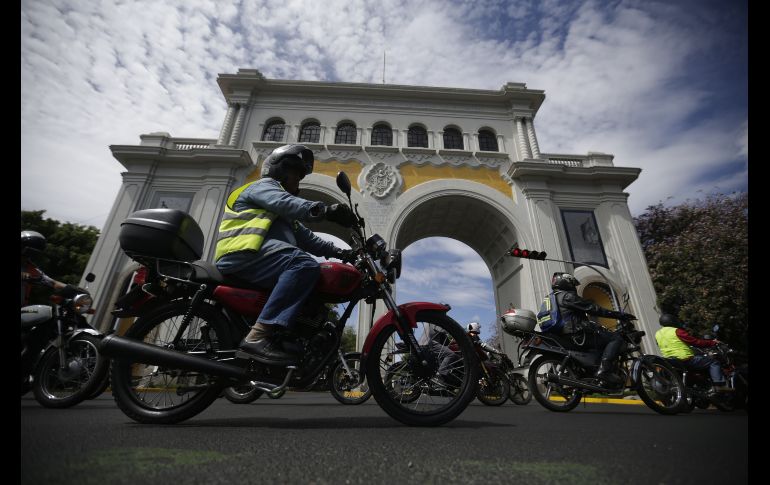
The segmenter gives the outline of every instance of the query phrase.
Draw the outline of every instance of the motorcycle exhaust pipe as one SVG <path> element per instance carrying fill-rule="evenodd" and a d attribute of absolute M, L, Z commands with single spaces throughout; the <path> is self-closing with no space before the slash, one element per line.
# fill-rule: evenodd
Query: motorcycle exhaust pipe
<path fill-rule="evenodd" d="M 549 376 L 548 381 L 557 384 L 564 385 L 590 390 L 597 392 L 607 393 L 612 391 L 597 385 L 590 384 L 585 382 L 567 377 L 561 376 Z"/>
<path fill-rule="evenodd" d="M 147 344 L 142 342 L 113 335 L 107 335 L 98 343 L 98 351 L 104 355 L 112 358 L 129 357 L 135 362 L 153 365 L 166 366 L 179 369 L 204 373 L 221 377 L 228 377 L 242 381 L 249 380 L 246 369 L 233 365 L 211 360 L 207 358 L 188 354 Z"/>

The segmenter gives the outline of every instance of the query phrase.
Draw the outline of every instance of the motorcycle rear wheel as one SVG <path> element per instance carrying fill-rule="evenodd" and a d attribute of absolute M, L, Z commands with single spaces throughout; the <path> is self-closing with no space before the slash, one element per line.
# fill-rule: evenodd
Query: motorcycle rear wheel
<path fill-rule="evenodd" d="M 342 362 L 338 362 L 330 372 L 330 381 L 329 386 L 330 392 L 335 399 L 339 402 L 346 405 L 357 405 L 366 402 L 371 396 L 371 391 L 366 381 L 365 373 L 361 367 L 361 353 L 348 354 L 344 357 L 349 368 L 351 369 L 352 375 L 348 375 Z M 356 386 L 351 389 L 350 382 L 356 383 L 361 379 L 363 380 Z"/>
<path fill-rule="evenodd" d="M 32 389 L 36 400 L 43 406 L 49 408 L 65 408 L 73 406 L 88 398 L 102 381 L 104 375 L 108 373 L 109 359 L 100 355 L 93 341 L 82 337 L 74 337 L 65 348 L 66 364 L 72 368 L 76 374 L 66 376 L 62 379 L 58 348 L 52 347 L 47 350 L 42 357 L 35 371 Z"/>
<path fill-rule="evenodd" d="M 511 388 L 507 378 L 498 371 L 491 371 L 491 379 L 488 379 L 487 376 L 482 376 L 477 393 L 477 399 L 484 404 L 490 406 L 499 406 L 505 403 L 509 399 Z"/>
<path fill-rule="evenodd" d="M 509 398 L 515 405 L 526 405 L 532 400 L 532 394 L 529 389 L 527 380 L 522 376 L 514 373 Z"/>
<path fill-rule="evenodd" d="M 206 409 L 219 395 L 223 387 L 218 378 L 202 373 L 169 368 L 132 361 L 131 358 L 114 358 L 112 364 L 111 380 L 114 398 L 119 408 L 130 418 L 141 423 L 160 424 L 173 424 L 189 419 Z M 125 337 L 139 340 L 145 343 L 167 348 L 175 336 L 188 309 L 189 301 L 179 300 L 160 306 L 151 313 L 137 319 L 126 333 Z M 207 304 L 201 304 L 194 314 L 175 351 L 200 351 L 205 349 L 201 329 L 204 324 L 208 325 L 211 344 L 215 351 L 233 348 L 228 325 L 215 308 Z"/>
<path fill-rule="evenodd" d="M 479 378 L 479 361 L 472 343 L 462 327 L 443 312 L 423 311 L 416 314 L 417 327 L 413 329 L 415 338 L 421 343 L 421 337 L 440 331 L 446 332 L 458 345 L 455 353 L 446 346 L 440 345 L 431 349 L 434 353 L 435 364 L 432 375 L 419 375 L 414 364 L 416 357 L 409 352 L 393 351 L 398 348 L 409 348 L 397 333 L 395 325 L 384 328 L 374 341 L 366 363 L 366 374 L 372 394 L 384 411 L 399 422 L 412 426 L 436 426 L 447 423 L 462 413 L 476 394 Z M 408 383 L 408 403 L 402 398 L 407 395 L 395 393 L 392 384 L 395 380 Z M 442 381 L 438 373 L 441 362 L 447 357 L 451 357 L 446 380 Z M 399 379 L 393 379 L 394 368 L 399 372 Z M 394 359 L 400 359 L 394 364 L 404 364 L 393 367 Z"/>
<path fill-rule="evenodd" d="M 567 412 L 575 408 L 579 404 L 583 394 L 579 389 L 546 381 L 549 375 L 566 375 L 573 378 L 578 378 L 569 366 L 562 365 L 562 359 L 545 356 L 539 356 L 530 366 L 528 386 L 536 400 L 545 408 L 557 412 Z"/>

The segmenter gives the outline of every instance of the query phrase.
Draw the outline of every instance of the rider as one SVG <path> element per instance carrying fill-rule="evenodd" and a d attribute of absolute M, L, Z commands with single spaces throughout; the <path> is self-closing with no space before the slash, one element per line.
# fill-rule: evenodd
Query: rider
<path fill-rule="evenodd" d="M 481 341 L 480 336 L 480 324 L 477 322 L 472 322 L 467 325 L 467 333 L 471 339 L 473 343 L 479 345 L 483 350 L 500 355 L 504 355 L 503 352 L 496 349 L 490 345 L 485 342 Z"/>
<path fill-rule="evenodd" d="M 320 274 L 320 265 L 309 253 L 319 256 L 332 257 L 351 262 L 354 258 L 353 251 L 339 248 L 332 243 L 319 238 L 299 221 L 315 222 L 325 219 L 348 226 L 354 223 L 354 216 L 346 205 L 309 201 L 298 197 L 300 180 L 313 171 L 314 153 L 302 144 L 279 146 L 264 160 L 261 179 L 248 183 L 233 191 L 227 199 L 217 241 L 215 254 L 216 266 L 222 273 L 259 287 L 273 288 L 269 298 L 248 335 L 240 342 L 240 349 L 262 363 L 277 365 L 295 365 L 299 356 L 297 346 L 276 330 L 287 330 L 312 292 Z"/>
<path fill-rule="evenodd" d="M 612 364 L 623 342 L 622 338 L 619 334 L 610 331 L 601 325 L 585 318 L 586 314 L 594 316 L 628 320 L 637 318 L 631 314 L 608 310 L 590 301 L 578 296 L 576 288 L 581 283 L 570 273 L 554 272 L 551 283 L 556 302 L 563 325 L 559 333 L 572 337 L 572 342 L 581 347 L 591 347 L 602 351 L 600 366 L 596 373 L 597 377 L 611 384 L 620 384 L 621 379 L 612 371 Z M 578 336 L 582 333 L 584 337 L 590 332 L 593 336 L 592 342 L 587 338 L 583 338 L 582 342 L 578 344 Z"/>
<path fill-rule="evenodd" d="M 692 370 L 700 371 L 708 369 L 711 380 L 715 391 L 724 392 L 733 391 L 727 385 L 719 362 L 710 356 L 704 355 L 695 355 L 690 346 L 702 348 L 715 346 L 721 342 L 716 339 L 711 340 L 699 339 L 689 334 L 682 323 L 672 314 L 665 313 L 660 316 L 659 323 L 663 327 L 656 332 L 655 337 L 663 356 L 670 359 L 676 359 Z"/>
<path fill-rule="evenodd" d="M 66 285 L 45 275 L 35 264 L 30 258 L 33 255 L 42 253 L 46 246 L 46 240 L 43 235 L 35 231 L 26 230 L 21 232 L 21 307 L 26 306 L 28 303 L 33 284 L 45 286 L 56 289 L 64 288 Z"/>

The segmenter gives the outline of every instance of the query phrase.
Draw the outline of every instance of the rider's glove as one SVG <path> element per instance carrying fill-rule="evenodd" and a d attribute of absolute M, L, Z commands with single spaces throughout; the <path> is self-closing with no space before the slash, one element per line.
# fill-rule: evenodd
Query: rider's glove
<path fill-rule="evenodd" d="M 333 257 L 339 259 L 345 263 L 351 263 L 355 262 L 356 256 L 355 252 L 351 249 L 346 249 L 336 248 L 335 253 Z"/>
<path fill-rule="evenodd" d="M 344 204 L 335 203 L 326 207 L 326 219 L 346 227 L 352 227 L 356 221 L 355 216 L 348 206 Z"/>

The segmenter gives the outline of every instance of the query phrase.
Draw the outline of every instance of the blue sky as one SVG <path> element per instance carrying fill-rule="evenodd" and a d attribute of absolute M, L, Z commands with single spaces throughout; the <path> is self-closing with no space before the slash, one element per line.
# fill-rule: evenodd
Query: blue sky
<path fill-rule="evenodd" d="M 50 218 L 102 227 L 120 186 L 122 166 L 110 156 L 109 144 L 139 144 L 139 135 L 162 130 L 180 137 L 217 138 L 225 113 L 225 103 L 215 80 L 218 73 L 235 73 L 240 68 L 256 68 L 269 78 L 381 83 L 383 52 L 387 52 L 386 83 L 496 89 L 510 81 L 545 90 L 546 99 L 535 121 L 542 153 L 586 154 L 590 150 L 613 154 L 616 166 L 642 167 L 641 177 L 628 188 L 631 212 L 636 215 L 661 200 L 673 204 L 714 191 L 746 190 L 748 175 L 748 66 L 747 1 L 688 0 L 684 1 L 444 0 L 300 0 L 228 2 L 209 0 L 149 1 L 31 0 L 21 3 L 21 209 L 46 211 Z M 482 261 L 457 244 L 458 270 L 477 267 Z M 495 316 L 469 310 L 465 314 L 486 322 Z M 409 294 L 407 282 L 399 294 Z"/>

